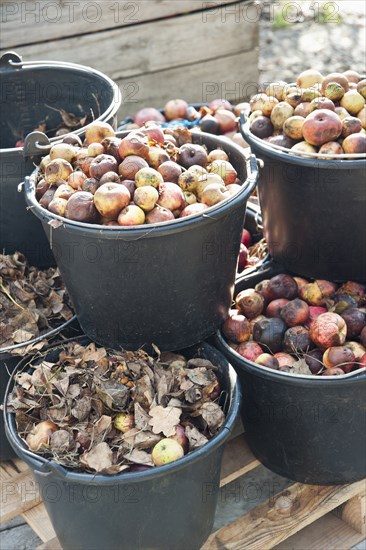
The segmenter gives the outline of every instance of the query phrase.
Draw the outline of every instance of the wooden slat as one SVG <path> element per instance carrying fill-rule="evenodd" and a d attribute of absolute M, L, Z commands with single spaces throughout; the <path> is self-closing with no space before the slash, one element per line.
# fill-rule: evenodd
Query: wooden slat
<path fill-rule="evenodd" d="M 364 480 L 347 486 L 329 487 L 306 485 L 295 483 L 275 497 L 258 506 L 241 518 L 213 533 L 204 546 L 202 550 L 222 550 L 226 549 L 245 550 L 268 550 L 285 540 L 344 502 L 362 492 L 364 487 Z"/>
<path fill-rule="evenodd" d="M 259 25 L 244 21 L 239 25 L 234 17 L 225 17 L 222 11 L 218 10 L 205 24 L 202 19 L 202 13 L 189 14 L 183 17 L 162 19 L 153 23 L 139 24 L 138 31 L 133 27 L 126 27 L 123 31 L 116 29 L 58 40 L 48 42 L 46 48 L 44 43 L 24 46 L 20 52 L 24 59 L 31 60 L 40 59 L 78 62 L 102 71 L 114 80 L 133 79 L 137 76 L 183 66 L 187 66 L 210 59 L 216 60 L 215 80 L 220 79 L 223 83 L 220 64 L 218 58 L 253 50 L 258 45 L 258 31 Z M 235 82 L 239 71 L 245 68 L 237 66 L 232 78 Z M 159 81 L 158 91 L 165 87 L 166 82 Z M 179 90 L 185 96 L 184 87 Z"/>
<path fill-rule="evenodd" d="M 127 1 L 104 0 L 99 3 L 99 13 L 91 7 L 86 7 L 92 3 L 87 0 L 70 1 L 58 0 L 51 2 L 47 0 L 40 0 L 36 2 L 2 2 L 0 6 L 0 16 L 2 35 L 2 48 L 8 50 L 17 48 L 27 44 L 50 41 L 71 36 L 77 36 L 101 31 L 111 28 L 121 28 L 172 16 L 200 10 L 207 5 L 212 12 L 220 5 L 230 4 L 234 0 L 215 0 L 215 2 L 206 2 L 198 0 L 149 0 Z"/>
<path fill-rule="evenodd" d="M 41 502 L 41 497 L 38 485 L 34 481 L 30 472 L 28 469 L 5 480 L 2 479 L 1 490 L 0 523 L 7 521 L 27 510 L 28 510 L 35 506 Z"/>
<path fill-rule="evenodd" d="M 29 469 L 25 462 L 19 459 L 15 459 L 7 461 L 0 461 L 0 482 L 6 481 L 13 478 L 22 472 L 29 470 Z"/>
<path fill-rule="evenodd" d="M 332 549 L 341 550 L 348 550 L 363 540 L 364 536 L 353 529 L 343 521 L 332 514 L 334 513 L 329 513 L 324 516 L 310 525 L 306 527 L 279 545 L 275 546 L 275 550 L 328 550 Z"/>
<path fill-rule="evenodd" d="M 221 475 L 220 487 L 227 484 L 253 469 L 260 464 L 249 448 L 244 435 L 243 434 L 228 442 L 224 454 Z"/>
<path fill-rule="evenodd" d="M 158 72 L 144 75 L 128 80 L 121 80 L 117 82 L 124 98 L 119 114 L 120 119 L 134 114 L 142 107 L 150 106 L 158 108 L 163 106 L 169 99 L 183 97 L 189 102 L 197 103 L 210 101 L 216 97 L 223 97 L 231 101 L 240 100 L 247 89 L 247 84 L 258 82 L 258 50 L 240 53 L 220 59 L 219 68 L 217 60 L 213 60 Z M 210 90 L 215 90 L 211 94 Z"/>
<path fill-rule="evenodd" d="M 365 480 L 364 494 L 353 498 L 335 510 L 334 513 L 352 528 L 356 531 L 364 536 L 366 535 L 366 497 L 365 493 L 366 487 L 366 482 Z"/>
<path fill-rule="evenodd" d="M 48 515 L 45 507 L 43 503 L 42 503 L 22 514 L 22 516 L 28 524 L 42 541 L 45 542 L 53 539 L 56 535 L 51 522 Z"/>

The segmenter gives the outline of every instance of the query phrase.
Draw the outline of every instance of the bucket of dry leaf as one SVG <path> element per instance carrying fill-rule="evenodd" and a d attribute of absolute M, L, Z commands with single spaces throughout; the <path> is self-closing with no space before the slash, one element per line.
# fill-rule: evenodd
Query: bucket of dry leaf
<path fill-rule="evenodd" d="M 223 451 L 239 413 L 240 395 L 235 372 L 221 353 L 205 342 L 177 353 L 155 351 L 150 355 L 142 349 L 135 351 L 113 351 L 97 346 L 84 336 L 33 357 L 31 361 L 22 360 L 8 385 L 4 417 L 8 437 L 15 451 L 31 468 L 58 538 L 64 550 L 119 549 L 199 550 L 212 530 L 218 494 Z"/>
<path fill-rule="evenodd" d="M 57 269 L 51 268 L 43 271 L 28 265 L 24 256 L 18 252 L 13 255 L 0 255 L 0 404 L 3 401 L 10 374 L 15 368 L 21 358 L 42 349 L 62 336 L 69 337 L 78 333 L 77 324 L 68 296 Z M 14 453 L 6 438 L 2 415 L 0 421 L 0 460 L 5 460 L 13 457 Z"/>
<path fill-rule="evenodd" d="M 40 267 L 47 267 L 56 264 L 40 223 L 27 210 L 23 195 L 17 192 L 18 185 L 33 171 L 34 165 L 39 163 L 41 155 L 47 154 L 51 143 L 60 142 L 68 133 L 82 135 L 89 124 L 94 120 L 113 123 L 121 101 L 118 86 L 105 75 L 91 68 L 71 63 L 48 61 L 38 61 L 24 62 L 20 56 L 14 52 L 6 52 L 0 59 L 0 155 L 1 163 L 0 186 L 0 250 L 8 254 L 21 250 L 28 257 L 31 264 Z M 31 151 L 24 147 L 26 135 L 37 130 L 34 150 Z"/>

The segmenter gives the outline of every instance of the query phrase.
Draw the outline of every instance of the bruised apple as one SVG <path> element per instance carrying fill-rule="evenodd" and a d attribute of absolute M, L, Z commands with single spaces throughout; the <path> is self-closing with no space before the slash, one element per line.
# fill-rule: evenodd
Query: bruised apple
<path fill-rule="evenodd" d="M 34 452 L 37 452 L 49 449 L 50 439 L 53 433 L 58 430 L 57 425 L 50 421 L 44 421 L 35 425 L 29 434 L 27 435 L 26 442 L 30 450 Z"/>
<path fill-rule="evenodd" d="M 70 198 L 68 199 L 65 211 L 65 217 L 71 220 L 81 222 L 96 222 L 98 216 L 98 212 L 94 204 L 94 197 L 92 193 L 81 191 L 77 191 L 72 194 Z"/>
<path fill-rule="evenodd" d="M 152 451 L 151 457 L 153 462 L 155 466 L 162 466 L 168 464 L 177 460 L 184 456 L 184 450 L 182 446 L 175 439 L 169 438 L 162 438 L 154 447 Z"/>
<path fill-rule="evenodd" d="M 86 129 L 85 134 L 85 139 L 87 144 L 96 143 L 102 143 L 103 140 L 108 137 L 115 137 L 115 132 L 111 126 L 111 125 L 105 122 L 99 121 L 95 121 L 89 125 Z"/>
<path fill-rule="evenodd" d="M 130 194 L 126 187 L 117 183 L 106 183 L 102 185 L 95 191 L 94 198 L 94 204 L 98 211 L 103 217 L 111 219 L 116 219 L 120 211 L 128 205 L 131 199 Z"/>

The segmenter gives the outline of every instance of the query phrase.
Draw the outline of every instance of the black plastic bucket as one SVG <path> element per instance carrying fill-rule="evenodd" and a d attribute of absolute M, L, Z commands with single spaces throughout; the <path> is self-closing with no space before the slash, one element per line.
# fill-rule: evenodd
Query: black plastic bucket
<path fill-rule="evenodd" d="M 271 256 L 289 270 L 302 276 L 342 281 L 349 279 L 359 281 L 366 280 L 366 197 L 365 187 L 366 175 L 366 159 L 350 160 L 325 160 L 314 158 L 307 158 L 291 155 L 254 136 L 247 123 L 241 126 L 242 135 L 250 146 L 253 153 L 265 163 L 258 181 L 258 192 L 263 217 L 264 233 Z"/>
<path fill-rule="evenodd" d="M 111 550 L 198 550 L 212 531 L 218 495 L 221 465 L 224 448 L 239 414 L 240 394 L 235 372 L 221 353 L 206 343 L 182 352 L 187 357 L 199 356 L 208 359 L 221 368 L 217 372 L 223 392 L 222 398 L 227 404 L 227 415 L 225 423 L 219 433 L 201 448 L 175 462 L 159 468 L 137 473 L 120 474 L 112 476 L 74 473 L 55 463 L 28 451 L 16 432 L 14 415 L 4 412 L 7 435 L 18 456 L 24 460 L 32 470 L 59 541 L 64 550 L 100 550 L 104 548 Z M 53 360 L 60 351 L 56 350 L 49 354 L 48 359 Z M 23 361 L 18 368 L 26 366 Z"/>
<path fill-rule="evenodd" d="M 121 102 L 118 87 L 108 77 L 93 69 L 71 63 L 38 61 L 24 62 L 15 52 L 7 52 L 0 60 L 0 161 L 1 165 L 0 180 L 0 250 L 7 255 L 19 250 L 27 256 L 31 264 L 41 268 L 54 265 L 55 261 L 40 223 L 27 211 L 23 194 L 17 192 L 18 186 L 40 161 L 40 155 L 46 154 L 51 145 L 63 138 L 54 138 L 50 140 L 42 133 L 37 133 L 39 144 L 33 151 L 15 147 L 16 138 L 12 131 L 24 131 L 24 137 L 35 128 L 47 117 L 50 128 L 57 127 L 61 119 L 59 113 L 51 108 L 62 109 L 79 116 L 92 111 L 96 119 L 115 124 L 115 116 Z M 85 131 L 85 127 L 73 132 L 80 135 Z"/>
<path fill-rule="evenodd" d="M 258 366 L 254 363 L 243 358 L 227 344 L 219 331 L 214 340 L 215 344 L 224 354 L 236 370 L 242 387 L 242 405 L 241 414 L 248 443 L 255 456 L 269 469 L 287 478 L 304 483 L 326 485 L 344 484 L 363 479 L 366 475 L 366 370 L 333 377 L 294 375 Z M 274 269 L 269 268 L 238 280 L 235 291 L 237 293 L 246 288 L 252 288 L 262 280 L 284 271 L 278 266 Z"/>
<path fill-rule="evenodd" d="M 209 212 L 165 223 L 124 228 L 106 227 L 69 221 L 54 215 L 41 207 L 35 197 L 35 174 L 25 182 L 26 200 L 33 213 L 41 219 L 82 329 L 93 340 L 108 347 L 138 348 L 145 344 L 155 343 L 161 350 L 180 349 L 202 341 L 215 332 L 224 319 L 231 304 L 238 254 L 248 198 L 255 187 L 258 173 L 255 155 L 247 155 L 241 148 L 217 137 L 206 134 L 194 134 L 194 142 L 204 144 L 210 151 L 220 145 L 227 153 L 241 180 L 246 180 L 238 194 L 211 208 Z M 54 229 L 47 223 L 55 218 L 63 222 L 61 226 Z"/>
<path fill-rule="evenodd" d="M 80 333 L 78 329 L 78 324 L 75 315 L 73 318 L 54 329 L 28 342 L 11 346 L 7 348 L 0 349 L 0 404 L 3 404 L 6 388 L 9 382 L 9 379 L 22 357 L 11 353 L 20 348 L 45 340 L 50 344 L 59 337 L 67 338 L 72 336 L 76 336 Z M 0 422 L 0 460 L 7 460 L 16 456 L 15 452 L 9 443 L 5 434 L 3 415 L 1 415 Z"/>

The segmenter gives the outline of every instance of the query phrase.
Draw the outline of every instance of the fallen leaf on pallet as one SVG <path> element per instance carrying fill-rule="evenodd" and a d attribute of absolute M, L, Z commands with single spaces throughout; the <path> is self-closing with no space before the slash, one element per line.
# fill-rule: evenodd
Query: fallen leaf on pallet
<path fill-rule="evenodd" d="M 90 451 L 83 454 L 80 458 L 80 462 L 89 468 L 97 472 L 97 473 L 101 473 L 107 469 L 112 467 L 112 459 L 113 453 L 107 443 L 103 442 L 97 445 Z"/>
<path fill-rule="evenodd" d="M 174 435 L 176 431 L 176 427 L 179 423 L 182 410 L 178 408 L 174 407 L 163 407 L 159 405 L 151 409 L 149 413 L 152 418 L 150 419 L 149 423 L 152 427 L 153 433 L 158 434 L 163 433 L 167 437 Z"/>

